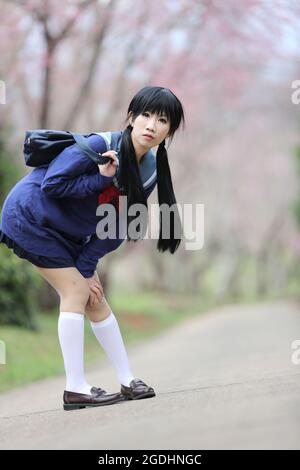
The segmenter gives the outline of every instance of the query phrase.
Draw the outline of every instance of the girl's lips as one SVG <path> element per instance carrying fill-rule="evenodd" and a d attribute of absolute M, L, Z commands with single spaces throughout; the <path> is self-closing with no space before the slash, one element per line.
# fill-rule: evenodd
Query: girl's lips
<path fill-rule="evenodd" d="M 153 140 L 153 137 L 145 135 L 144 134 L 144 138 L 148 139 L 149 140 Z"/>

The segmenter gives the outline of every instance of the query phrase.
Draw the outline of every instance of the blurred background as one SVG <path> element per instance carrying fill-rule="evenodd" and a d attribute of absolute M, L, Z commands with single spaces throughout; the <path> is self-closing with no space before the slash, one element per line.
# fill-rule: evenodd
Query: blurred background
<path fill-rule="evenodd" d="M 177 203 L 204 204 L 205 228 L 203 249 L 194 251 L 186 250 L 184 241 L 174 256 L 156 251 L 156 240 L 144 240 L 136 244 L 126 243 L 99 262 L 98 271 L 108 299 L 118 315 L 127 341 L 137 341 L 191 315 L 198 314 L 213 306 L 233 302 L 256 302 L 263 299 L 298 298 L 300 293 L 300 199 L 299 182 L 300 174 L 299 103 L 293 99 L 293 82 L 300 78 L 299 26 L 300 3 L 292 0 L 226 0 L 161 0 L 157 2 L 122 0 L 59 1 L 55 0 L 0 0 L 1 17 L 0 46 L 1 115 L 0 120 L 0 206 L 12 186 L 31 169 L 24 165 L 22 150 L 25 130 L 45 128 L 77 131 L 83 133 L 122 130 L 130 100 L 139 89 L 148 85 L 163 86 L 171 89 L 182 102 L 186 117 L 186 129 L 177 133 L 168 151 Z M 0 244 L 0 338 L 7 346 L 6 366 L 1 367 L 1 390 L 63 371 L 56 332 L 58 309 L 58 296 L 36 273 L 29 263 L 18 258 Z M 99 356 L 99 348 L 87 333 L 87 362 Z M 155 189 L 149 202 L 158 202 Z"/>

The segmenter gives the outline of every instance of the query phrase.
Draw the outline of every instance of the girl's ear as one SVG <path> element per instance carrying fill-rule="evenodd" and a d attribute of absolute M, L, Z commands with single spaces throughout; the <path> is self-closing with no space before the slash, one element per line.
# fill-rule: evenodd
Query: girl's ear
<path fill-rule="evenodd" d="M 133 126 L 134 119 L 133 119 L 131 111 L 128 116 L 128 121 L 131 126 Z"/>

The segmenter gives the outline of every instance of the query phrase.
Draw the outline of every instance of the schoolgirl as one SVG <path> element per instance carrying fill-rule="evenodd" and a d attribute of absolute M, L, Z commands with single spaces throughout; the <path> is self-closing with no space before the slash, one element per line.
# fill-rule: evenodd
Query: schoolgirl
<path fill-rule="evenodd" d="M 129 241 L 138 241 L 127 230 L 126 237 L 100 239 L 95 231 L 99 219 L 96 214 L 99 203 L 110 202 L 118 209 L 118 195 L 127 196 L 127 208 L 137 203 L 147 206 L 147 199 L 157 184 L 159 204 L 176 205 L 165 142 L 167 138 L 171 142 L 175 133 L 184 122 L 184 110 L 179 100 L 169 88 L 149 86 L 143 88 L 134 96 L 129 105 L 125 122 L 128 126 L 119 133 L 118 146 L 112 147 L 109 132 L 88 136 L 88 143 L 95 151 L 112 159 L 104 165 L 97 165 L 75 145 L 65 148 L 48 166 L 36 167 L 11 189 L 4 202 L 1 217 L 0 241 L 6 244 L 18 256 L 31 262 L 42 276 L 58 293 L 60 300 L 60 312 L 58 320 L 58 333 L 66 374 L 66 384 L 63 396 L 63 408 L 68 410 L 92 406 L 108 405 L 129 399 L 133 400 L 155 396 L 155 390 L 133 374 L 116 317 L 105 298 L 102 286 L 96 270 L 98 261 L 108 253 L 118 248 L 125 238 Z M 86 380 L 84 370 L 84 321 L 85 315 L 89 318 L 92 330 L 115 369 L 120 385 L 120 392 L 108 393 L 101 388 L 91 386 Z M 156 248 L 162 252 L 167 250 L 173 254 L 180 244 L 180 238 L 175 238 L 175 226 L 181 223 L 176 211 L 171 224 L 170 237 L 166 239 L 162 234 L 162 217 L 160 217 L 160 236 Z M 155 157 L 151 149 L 158 146 Z M 133 217 L 128 218 L 128 228 Z M 117 209 L 117 225 L 120 219 Z"/>

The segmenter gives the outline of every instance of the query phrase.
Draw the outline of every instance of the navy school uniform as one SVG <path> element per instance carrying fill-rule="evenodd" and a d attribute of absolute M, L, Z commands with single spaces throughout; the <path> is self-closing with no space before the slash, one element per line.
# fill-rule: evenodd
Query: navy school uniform
<path fill-rule="evenodd" d="M 4 202 L 1 215 L 0 240 L 13 250 L 16 255 L 29 261 L 38 266 L 47 268 L 76 267 L 86 279 L 93 275 L 99 260 L 106 254 L 117 249 L 125 238 L 100 240 L 96 234 L 96 227 L 100 219 L 96 214 L 98 204 L 98 196 L 105 188 L 113 183 L 118 186 L 119 168 L 115 177 L 107 177 L 100 174 L 98 166 L 74 144 L 64 150 L 48 165 L 35 168 L 18 182 L 9 192 Z M 157 183 L 156 172 L 156 162 L 153 153 L 149 150 L 142 158 L 139 165 L 140 173 L 147 199 Z M 101 135 L 92 135 L 88 137 L 89 144 L 96 152 L 103 153 L 111 149 L 108 137 L 111 133 L 101 133 Z M 119 161 L 121 156 L 119 152 Z"/>

